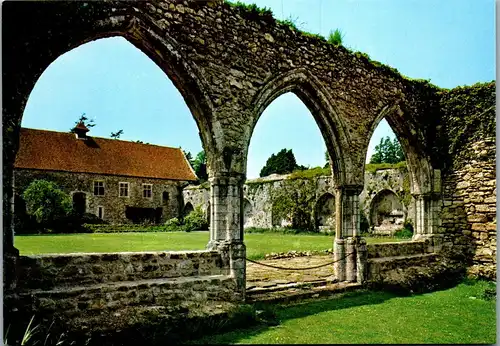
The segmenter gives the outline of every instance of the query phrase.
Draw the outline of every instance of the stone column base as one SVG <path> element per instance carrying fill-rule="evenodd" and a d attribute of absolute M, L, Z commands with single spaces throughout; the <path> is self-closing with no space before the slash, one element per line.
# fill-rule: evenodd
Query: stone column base
<path fill-rule="evenodd" d="M 234 278 L 236 284 L 235 301 L 243 302 L 245 300 L 246 290 L 246 247 L 244 243 L 240 241 L 210 241 L 207 245 L 207 250 L 216 250 L 221 254 L 222 262 L 222 266 L 228 269 L 225 275 L 229 275 Z"/>
<path fill-rule="evenodd" d="M 338 281 L 341 282 L 346 280 L 346 268 L 345 249 L 345 243 L 344 239 L 335 239 L 334 244 L 334 261 L 336 261 L 334 264 L 334 269 L 335 275 Z"/>
<path fill-rule="evenodd" d="M 366 241 L 364 238 L 358 237 L 356 244 L 356 248 L 357 272 L 357 283 L 364 284 L 367 278 L 367 250 Z"/>
<path fill-rule="evenodd" d="M 356 271 L 356 238 L 352 237 L 349 237 L 346 242 L 345 252 L 346 258 L 346 281 L 351 282 L 355 282 L 357 278 Z"/>

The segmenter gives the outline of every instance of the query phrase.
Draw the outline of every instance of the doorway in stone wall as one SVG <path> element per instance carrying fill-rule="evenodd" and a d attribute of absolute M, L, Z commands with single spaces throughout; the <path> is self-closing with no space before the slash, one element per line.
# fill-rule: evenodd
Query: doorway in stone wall
<path fill-rule="evenodd" d="M 86 206 L 87 202 L 86 195 L 84 192 L 75 192 L 72 197 L 73 201 L 73 211 L 79 215 L 83 215 L 86 211 Z"/>

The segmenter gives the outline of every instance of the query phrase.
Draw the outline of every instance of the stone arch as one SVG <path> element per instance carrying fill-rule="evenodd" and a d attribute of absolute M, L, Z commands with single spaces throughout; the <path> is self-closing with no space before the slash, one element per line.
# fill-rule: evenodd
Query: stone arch
<path fill-rule="evenodd" d="M 410 180 L 410 192 L 415 195 L 432 192 L 432 186 L 433 170 L 431 165 L 430 158 L 426 153 L 421 144 L 424 142 L 415 131 L 411 129 L 408 121 L 402 116 L 403 112 L 399 106 L 397 105 L 390 107 L 385 107 L 378 115 L 372 123 L 366 140 L 370 140 L 376 128 L 382 119 L 386 119 L 401 145 L 406 159 Z M 369 145 L 365 145 L 365 157 Z"/>
<path fill-rule="evenodd" d="M 160 28 L 161 23 L 146 15 L 148 4 L 92 2 L 64 3 L 30 3 L 30 11 L 26 11 L 26 7 L 13 3 L 7 4 L 3 9 L 10 14 L 4 18 L 3 27 L 5 33 L 3 56 L 4 71 L 3 75 L 4 97 L 3 111 L 4 177 L 4 230 L 10 230 L 4 237 L 4 244 L 11 249 L 13 243 L 12 228 L 13 193 L 12 189 L 13 169 L 16 154 L 19 147 L 19 132 L 23 113 L 29 96 L 39 78 L 51 63 L 65 53 L 81 45 L 97 39 L 115 36 L 121 36 L 149 57 L 169 78 L 183 97 L 197 124 L 203 146 L 209 156 L 214 150 L 214 137 L 211 133 L 211 116 L 213 108 L 203 75 L 194 62 L 189 59 L 176 41 L 165 28 Z M 37 28 L 33 30 L 26 27 L 25 22 L 37 21 Z"/>
<path fill-rule="evenodd" d="M 334 109 L 332 98 L 317 78 L 304 68 L 298 68 L 270 78 L 254 98 L 252 102 L 252 111 L 253 119 L 247 134 L 246 152 L 247 152 L 253 132 L 257 123 L 265 109 L 276 99 L 280 96 L 288 92 L 294 93 L 306 106 L 313 116 L 321 132 L 329 154 L 333 173 L 334 183 L 338 186 L 343 185 L 346 179 L 345 175 L 346 169 L 350 161 L 348 157 L 342 153 L 342 149 L 348 142 L 344 124 Z"/>
<path fill-rule="evenodd" d="M 193 211 L 194 211 L 194 208 L 192 204 L 190 203 L 192 202 L 187 202 L 189 203 L 186 203 L 183 209 L 182 216 L 184 217 L 186 216 Z"/>
<path fill-rule="evenodd" d="M 335 199 L 334 195 L 329 192 L 326 192 L 318 198 L 315 205 L 314 212 L 315 224 L 316 228 L 320 230 L 324 229 L 333 230 L 335 229 Z"/>
<path fill-rule="evenodd" d="M 247 198 L 243 198 L 243 226 L 244 228 L 249 227 L 251 227 L 252 224 L 251 219 L 253 212 L 253 208 L 251 203 Z"/>
<path fill-rule="evenodd" d="M 391 234 L 398 229 L 402 229 L 405 217 L 404 207 L 400 197 L 393 191 L 388 189 L 383 189 L 377 193 L 371 201 L 370 206 L 370 215 L 369 222 L 372 229 L 385 233 Z"/>

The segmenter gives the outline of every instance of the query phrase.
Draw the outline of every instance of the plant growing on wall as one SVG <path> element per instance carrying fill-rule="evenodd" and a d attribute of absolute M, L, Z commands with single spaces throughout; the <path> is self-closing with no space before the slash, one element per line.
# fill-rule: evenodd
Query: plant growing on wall
<path fill-rule="evenodd" d="M 59 188 L 55 183 L 44 180 L 34 180 L 26 189 L 23 194 L 23 199 L 25 200 L 28 214 L 33 215 L 38 223 L 43 227 L 48 227 L 52 225 L 55 220 L 65 217 L 72 211 L 72 202 L 70 196 Z"/>
<path fill-rule="evenodd" d="M 341 30 L 337 29 L 334 31 L 330 31 L 328 39 L 328 42 L 335 45 L 342 45 L 344 36 L 345 36 L 342 32 Z"/>

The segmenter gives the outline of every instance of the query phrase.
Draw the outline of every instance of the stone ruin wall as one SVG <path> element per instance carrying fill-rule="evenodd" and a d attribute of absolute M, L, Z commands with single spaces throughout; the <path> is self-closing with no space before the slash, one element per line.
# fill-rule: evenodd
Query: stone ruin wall
<path fill-rule="evenodd" d="M 443 236 L 443 243 L 445 247 L 454 247 L 456 251 L 462 251 L 467 255 L 469 264 L 468 273 L 473 276 L 491 279 L 496 279 L 496 231 L 497 227 L 496 220 L 496 176 L 495 157 L 496 151 L 495 138 L 478 141 L 470 145 L 469 150 L 474 159 L 470 160 L 461 168 L 450 173 L 443 181 L 442 209 L 440 214 L 441 224 L 439 231 Z"/>
<path fill-rule="evenodd" d="M 468 266 L 468 275 L 490 279 L 496 279 L 496 144 L 496 126 L 495 107 L 496 95 L 495 82 L 465 86 L 441 92 L 441 107 L 444 117 L 440 129 L 446 141 L 440 144 L 439 150 L 443 155 L 444 168 L 442 174 L 442 187 L 439 234 L 442 238 L 445 249 L 451 249 L 459 256 L 464 256 Z"/>
<path fill-rule="evenodd" d="M 284 226 L 288 223 L 284 220 L 273 221 L 272 205 L 273 194 L 282 187 L 284 181 L 290 175 L 272 175 L 267 177 L 249 180 L 244 184 L 244 201 L 243 205 L 245 217 L 244 222 L 244 227 L 269 228 L 280 225 Z M 374 199 L 380 192 L 392 191 L 403 206 L 404 220 L 414 220 L 414 209 L 411 202 L 411 196 L 408 200 L 409 190 L 405 183 L 409 182 L 407 170 L 403 169 L 386 169 L 365 173 L 365 185 L 360 197 L 360 207 L 367 220 L 369 220 Z M 209 188 L 200 185 L 187 187 L 183 191 L 184 204 L 191 203 L 195 209 L 198 205 L 206 212 L 209 207 Z M 321 197 L 328 193 L 335 196 L 335 190 L 332 185 L 332 176 L 321 176 L 308 179 L 314 181 L 316 188 L 313 196 L 315 208 L 321 207 L 316 204 L 322 202 Z M 325 230 L 334 230 L 334 213 L 328 219 L 333 221 L 330 227 L 320 227 Z M 403 228 L 402 223 L 391 228 L 391 232 Z M 315 210 L 311 210 L 312 217 L 318 217 Z M 251 212 L 247 213 L 249 204 Z M 379 232 L 386 235 L 386 232 Z"/>

